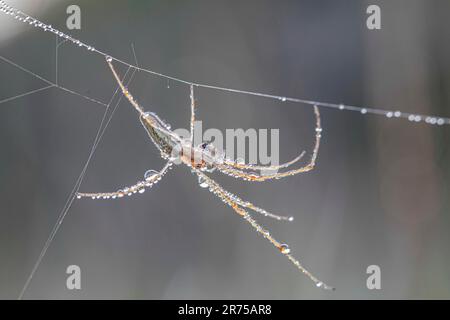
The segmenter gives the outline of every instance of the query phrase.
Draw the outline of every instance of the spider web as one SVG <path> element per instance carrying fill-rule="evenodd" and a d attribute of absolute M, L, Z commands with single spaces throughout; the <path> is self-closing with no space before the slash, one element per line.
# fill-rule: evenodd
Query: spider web
<path fill-rule="evenodd" d="M 124 95 L 119 96 L 114 104 L 113 103 L 119 91 L 119 87 L 116 88 L 108 103 L 106 104 L 97 100 L 57 84 L 57 77 L 55 82 L 52 82 L 0 55 L 1 60 L 47 83 L 47 86 L 11 97 L 1 100 L 0 104 L 7 102 L 51 88 L 57 88 L 68 93 L 79 96 L 89 101 L 102 105 L 105 109 L 88 156 L 76 181 L 59 215 L 55 224 L 46 241 L 26 282 L 19 295 L 19 299 L 22 299 L 33 277 L 39 266 L 64 219 L 69 211 L 77 193 L 85 176 L 87 169 L 94 154 L 103 136 L 115 113 Z M 131 70 L 130 66 L 125 73 L 122 80 L 129 84 L 132 80 L 136 71 L 135 68 L 131 73 L 127 81 L 127 77 Z M 135 58 L 134 46 L 131 47 Z M 60 43 L 57 42 L 56 49 Z"/>
<path fill-rule="evenodd" d="M 450 125 L 450 118 L 405 112 L 393 108 L 389 109 L 370 107 L 365 107 L 348 105 L 341 103 L 333 103 L 276 95 L 266 93 L 223 87 L 215 85 L 195 82 L 182 79 L 141 67 L 137 63 L 132 64 L 121 59 L 115 57 L 54 28 L 31 16 L 6 4 L 3 0 L 0 0 L 0 12 L 9 15 L 22 22 L 52 33 L 64 40 L 72 43 L 95 54 L 101 55 L 106 59 L 117 62 L 130 68 L 159 77 L 190 86 L 233 93 L 255 96 L 281 101 L 320 107 L 324 108 L 339 109 L 337 110 L 358 112 L 362 114 L 370 114 L 383 116 L 389 118 L 401 118 L 406 119 L 412 122 L 423 122 L 433 125 Z"/>
<path fill-rule="evenodd" d="M 78 96 L 88 101 L 105 107 L 105 109 L 87 158 L 77 179 L 42 249 L 19 295 L 19 299 L 23 298 L 35 274 L 47 252 L 61 225 L 69 211 L 86 174 L 87 169 L 94 154 L 123 97 L 119 87 L 116 87 L 109 101 L 106 103 L 68 88 L 59 84 L 57 75 L 58 61 L 58 47 L 66 42 L 71 43 L 93 54 L 101 55 L 106 59 L 124 65 L 127 70 L 122 80 L 127 84 L 131 82 L 136 72 L 139 71 L 172 81 L 191 86 L 213 90 L 259 97 L 278 101 L 339 110 L 357 112 L 363 115 L 370 114 L 391 118 L 405 119 L 414 123 L 425 123 L 431 125 L 450 125 L 450 118 L 437 116 L 404 112 L 394 108 L 387 109 L 381 108 L 355 106 L 338 103 L 332 103 L 284 96 L 225 87 L 204 83 L 193 82 L 141 67 L 138 62 L 133 44 L 131 48 L 134 59 L 134 64 L 115 57 L 56 29 L 25 13 L 8 5 L 4 1 L 0 0 L 0 12 L 10 16 L 19 21 L 56 35 L 56 59 L 55 63 L 56 69 L 56 75 L 55 82 L 45 78 L 1 55 L 0 60 L 44 82 L 46 86 L 0 100 L 1 104 L 46 90 L 56 88 L 69 94 Z"/>

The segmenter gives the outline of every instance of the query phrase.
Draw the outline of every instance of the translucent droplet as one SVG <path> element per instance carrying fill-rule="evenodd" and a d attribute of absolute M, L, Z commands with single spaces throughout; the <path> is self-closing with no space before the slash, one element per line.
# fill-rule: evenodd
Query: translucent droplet
<path fill-rule="evenodd" d="M 290 249 L 288 245 L 286 244 L 281 244 L 279 248 L 281 252 L 281 253 L 285 254 L 289 254 L 291 250 Z"/>
<path fill-rule="evenodd" d="M 77 195 L 77 199 L 81 199 L 81 196 L 79 195 Z"/>
<path fill-rule="evenodd" d="M 207 172 L 211 173 L 215 171 L 216 169 L 217 168 L 212 166 L 210 167 L 205 167 Z"/>
<path fill-rule="evenodd" d="M 107 56 L 106 59 L 107 62 L 112 62 L 112 60 L 113 60 L 111 56 Z"/>
<path fill-rule="evenodd" d="M 316 286 L 320 288 L 321 287 L 325 284 L 322 282 L 318 282 L 317 281 Z"/>
<path fill-rule="evenodd" d="M 209 185 L 205 179 L 203 177 L 199 176 L 198 180 L 199 186 L 203 188 L 207 188 Z"/>
<path fill-rule="evenodd" d="M 368 109 L 365 108 L 361 109 L 361 113 L 364 114 L 368 113 L 367 112 L 367 110 Z"/>
<path fill-rule="evenodd" d="M 292 216 L 291 215 L 288 219 L 288 221 L 292 222 L 293 220 L 294 222 L 294 217 Z"/>
<path fill-rule="evenodd" d="M 147 170 L 144 175 L 145 180 L 150 181 L 148 180 L 153 180 L 159 173 L 158 171 L 154 170 Z"/>

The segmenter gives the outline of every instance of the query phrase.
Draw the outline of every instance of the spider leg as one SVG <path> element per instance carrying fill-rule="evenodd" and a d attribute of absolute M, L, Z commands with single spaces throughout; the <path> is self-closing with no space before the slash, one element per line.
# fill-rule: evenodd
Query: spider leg
<path fill-rule="evenodd" d="M 302 153 L 292 160 L 288 162 L 278 165 L 270 165 L 262 166 L 250 164 L 243 163 L 239 163 L 225 159 L 223 160 L 223 164 L 233 168 L 239 169 L 250 170 L 276 170 L 284 168 L 286 168 L 302 159 L 305 154 L 304 150 Z"/>
<path fill-rule="evenodd" d="M 231 165 L 226 163 L 218 165 L 217 168 L 222 172 L 233 177 L 242 179 L 250 181 L 263 181 L 273 179 L 278 179 L 289 176 L 295 175 L 301 173 L 310 171 L 314 169 L 316 162 L 320 145 L 321 135 L 322 130 L 319 110 L 317 106 L 314 106 L 314 111 L 316 118 L 316 127 L 315 144 L 311 158 L 308 164 L 300 168 L 293 170 L 277 173 L 263 175 L 255 172 L 246 172 L 242 170 L 236 169 Z M 297 161 L 297 158 L 286 165 L 281 165 L 286 167 L 291 164 Z"/>
<path fill-rule="evenodd" d="M 123 83 L 113 65 L 109 57 L 106 60 L 108 65 L 110 68 L 117 82 L 120 87 L 122 92 L 127 99 L 140 115 L 142 115 L 145 113 L 144 110 L 138 103 L 131 94 Z"/>
<path fill-rule="evenodd" d="M 207 183 L 209 188 L 213 188 L 215 190 L 219 190 L 229 198 L 232 199 L 241 207 L 250 209 L 266 217 L 269 217 L 277 220 L 292 221 L 295 219 L 291 216 L 282 216 L 274 214 L 262 208 L 258 207 L 251 203 L 242 199 L 228 191 L 224 189 L 217 183 L 212 179 L 200 171 L 196 170 L 197 175 L 204 181 Z"/>
<path fill-rule="evenodd" d="M 295 266 L 319 287 L 328 290 L 334 290 L 334 288 L 325 284 L 317 278 L 300 264 L 300 263 L 295 257 L 291 255 L 288 245 L 281 243 L 270 235 L 270 233 L 261 226 L 246 210 L 242 208 L 240 204 L 232 194 L 225 190 L 218 184 L 210 178 L 198 170 L 195 170 L 199 177 L 206 180 L 209 185 L 209 190 L 213 193 L 229 206 L 246 221 L 260 234 L 266 239 L 291 261 Z"/>
<path fill-rule="evenodd" d="M 130 196 L 135 193 L 141 193 L 145 192 L 146 188 L 150 188 L 157 183 L 158 183 L 171 167 L 173 163 L 169 161 L 159 172 L 155 171 L 150 175 L 145 178 L 145 180 L 139 181 L 135 184 L 131 186 L 128 186 L 113 192 L 87 193 L 83 193 L 77 192 L 77 199 L 88 197 L 94 199 L 111 199 L 120 198 L 126 195 Z"/>

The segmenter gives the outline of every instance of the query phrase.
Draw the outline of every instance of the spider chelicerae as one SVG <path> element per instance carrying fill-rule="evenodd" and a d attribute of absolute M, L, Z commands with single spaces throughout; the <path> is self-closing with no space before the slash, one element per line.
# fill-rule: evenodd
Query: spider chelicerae
<path fill-rule="evenodd" d="M 303 157 L 304 152 L 291 161 L 280 165 L 261 166 L 232 161 L 228 159 L 211 144 L 203 143 L 197 146 L 193 146 L 193 137 L 195 118 L 195 109 L 194 84 L 190 85 L 191 118 L 190 123 L 190 139 L 185 139 L 171 130 L 169 125 L 164 122 L 154 113 L 145 111 L 133 97 L 123 83 L 113 65 L 112 57 L 107 57 L 106 61 L 124 95 L 139 114 L 140 120 L 152 141 L 161 153 L 161 157 L 167 161 L 160 171 L 150 170 L 145 173 L 144 179 L 131 186 L 125 187 L 114 192 L 86 193 L 77 193 L 77 199 L 88 197 L 94 199 L 112 199 L 119 198 L 136 193 L 142 193 L 160 181 L 175 163 L 182 163 L 189 167 L 193 173 L 198 176 L 200 186 L 206 188 L 228 205 L 240 216 L 284 255 L 302 272 L 314 282 L 317 287 L 329 290 L 335 289 L 325 284 L 304 268 L 292 254 L 288 245 L 278 241 L 252 217 L 246 209 L 249 209 L 265 216 L 280 220 L 292 221 L 293 217 L 282 216 L 274 214 L 249 202 L 242 199 L 223 188 L 205 173 L 217 170 L 230 176 L 248 181 L 263 181 L 291 176 L 299 173 L 311 171 L 315 166 L 320 144 L 322 128 L 318 107 L 314 105 L 314 112 L 316 120 L 315 144 L 311 158 L 308 164 L 297 169 L 282 172 L 278 172 L 279 169 L 284 169 L 299 161 Z"/>

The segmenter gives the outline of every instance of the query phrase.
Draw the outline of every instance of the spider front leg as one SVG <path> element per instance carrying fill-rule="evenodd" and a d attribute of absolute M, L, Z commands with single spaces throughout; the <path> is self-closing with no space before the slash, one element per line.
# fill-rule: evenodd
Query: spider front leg
<path fill-rule="evenodd" d="M 78 192 L 76 196 L 79 200 L 81 198 L 88 197 L 94 199 L 111 199 L 120 198 L 126 195 L 131 196 L 132 194 L 145 192 L 146 188 L 150 188 L 157 183 L 158 183 L 171 167 L 173 163 L 169 161 L 159 172 L 152 170 L 147 171 L 145 175 L 145 180 L 139 181 L 135 184 L 131 186 L 125 187 L 116 191 L 112 192 L 90 193 L 82 193 Z"/>
<path fill-rule="evenodd" d="M 123 94 L 135 109 L 139 114 L 139 115 L 143 115 L 144 114 L 144 110 L 134 98 L 128 90 L 122 81 L 114 67 L 112 63 L 112 59 L 109 57 L 107 57 L 106 60 L 109 67 L 111 71 Z"/>
<path fill-rule="evenodd" d="M 290 252 L 289 246 L 280 242 L 270 235 L 269 231 L 266 230 L 244 209 L 240 203 L 241 200 L 222 188 L 219 184 L 198 170 L 195 170 L 198 176 L 202 178 L 208 185 L 210 191 L 213 193 L 229 206 L 258 232 L 291 261 L 295 266 L 298 269 L 314 282 L 316 286 L 327 290 L 334 290 L 334 287 L 329 286 L 317 278 L 304 267 L 300 263 Z"/>

